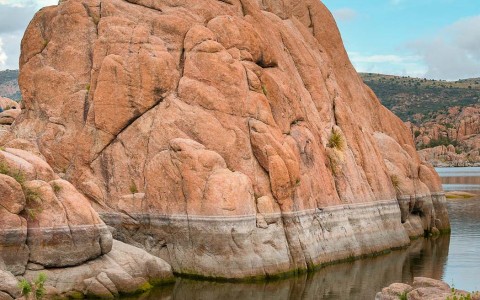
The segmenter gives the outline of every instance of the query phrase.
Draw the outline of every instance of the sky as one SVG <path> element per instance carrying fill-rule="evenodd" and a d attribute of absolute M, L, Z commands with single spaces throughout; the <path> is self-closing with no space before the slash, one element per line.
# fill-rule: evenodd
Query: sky
<path fill-rule="evenodd" d="M 324 0 L 323 2 L 332 12 L 340 29 L 345 46 L 352 62 L 358 71 L 399 75 L 436 79 L 453 80 L 475 77 L 480 77 L 480 0 L 370 0 L 366 1 L 354 0 Z"/>
<path fill-rule="evenodd" d="M 366 1 L 354 0 L 323 0 L 324 4 L 331 10 L 337 21 L 348 53 L 353 64 L 359 72 L 370 72 L 436 79 L 455 80 L 480 76 L 480 0 L 370 0 Z M 57 4 L 59 0 L 0 0 L 0 70 L 18 68 L 18 61 L 21 38 L 26 27 L 36 11 L 43 6 Z"/>

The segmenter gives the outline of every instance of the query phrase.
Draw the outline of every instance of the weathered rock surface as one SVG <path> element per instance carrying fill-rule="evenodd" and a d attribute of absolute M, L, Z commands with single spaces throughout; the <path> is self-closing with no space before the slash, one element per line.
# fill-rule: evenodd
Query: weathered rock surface
<path fill-rule="evenodd" d="M 298 269 L 308 269 L 319 263 L 370 253 L 409 244 L 408 234 L 416 235 L 433 229 L 448 230 L 449 224 L 439 179 L 434 170 L 421 162 L 415 151 L 412 137 L 403 123 L 379 103 L 372 91 L 365 86 L 349 61 L 333 18 L 326 8 L 317 0 L 299 1 L 209 0 L 191 1 L 95 0 L 67 1 L 39 11 L 29 26 L 22 43 L 20 80 L 25 110 L 13 125 L 15 139 L 33 141 L 49 163 L 91 201 L 107 223 L 116 227 L 116 237 L 147 250 L 171 263 L 175 271 L 182 273 L 233 278 L 273 274 Z M 93 280 L 92 289 L 102 288 Z M 414 222 L 410 231 L 403 226 Z"/>
<path fill-rule="evenodd" d="M 23 274 L 28 261 L 47 267 L 59 267 L 74 266 L 95 258 L 110 251 L 112 240 L 111 234 L 107 227 L 92 208 L 88 200 L 69 183 L 59 178 L 44 160 L 24 150 L 9 148 L 4 148 L 0 153 L 0 189 L 2 197 L 0 199 L 0 242 L 0 264 L 3 269 L 18 275 Z"/>
<path fill-rule="evenodd" d="M 21 112 L 20 104 L 15 101 L 12 100 L 7 98 L 0 97 L 0 107 L 2 111 L 0 113 L 0 125 L 11 125 L 20 114 Z"/>
<path fill-rule="evenodd" d="M 41 272 L 47 276 L 46 288 L 48 297 L 77 297 L 81 295 L 88 297 L 114 298 L 121 294 L 135 293 L 149 289 L 153 285 L 174 278 L 170 265 L 161 259 L 153 256 L 141 249 L 112 240 L 112 235 L 90 203 L 72 184 L 58 177 L 43 159 L 27 151 L 13 148 L 1 148 L 0 154 L 0 299 L 12 299 L 20 297 L 17 279 L 13 275 L 21 275 L 32 283 Z M 29 142 L 16 142 L 25 145 Z"/>
<path fill-rule="evenodd" d="M 71 295 L 78 293 L 88 297 L 100 297 L 103 299 L 112 299 L 120 294 L 127 294 L 147 290 L 153 285 L 163 282 L 167 282 L 173 280 L 173 275 L 171 267 L 164 261 L 138 248 L 123 243 L 118 241 L 114 241 L 112 249 L 109 253 L 89 262 L 75 267 L 39 270 L 27 270 L 24 276 L 28 280 L 33 280 L 37 277 L 39 273 L 44 273 L 47 277 L 46 286 L 50 287 L 49 297 Z"/>
<path fill-rule="evenodd" d="M 122 294 L 129 294 L 147 290 L 153 285 L 173 280 L 172 268 L 164 261 L 138 248 L 114 240 L 112 250 L 107 254 L 78 266 L 72 267 L 43 269 L 37 265 L 33 268 L 31 263 L 22 277 L 33 283 L 40 273 L 46 275 L 45 287 L 47 292 L 47 299 L 62 297 L 76 297 L 80 296 L 107 299 L 113 299 Z M 0 270 L 0 293 L 5 292 L 5 299 L 11 299 L 20 297 L 20 290 L 18 286 L 18 280 L 11 273 Z"/>
<path fill-rule="evenodd" d="M 17 102 L 8 98 L 2 97 L 0 95 L 0 106 L 2 109 L 3 110 L 18 109 L 20 108 L 20 104 Z"/>
<path fill-rule="evenodd" d="M 452 289 L 447 283 L 441 281 L 423 277 L 415 277 L 412 285 L 397 283 L 391 284 L 389 287 L 383 288 L 381 292 L 377 293 L 375 300 L 398 300 L 402 294 L 407 297 L 404 299 L 415 300 L 433 300 L 456 299 L 462 296 L 465 297 L 470 294 L 470 299 L 475 300 L 480 299 L 480 293 L 470 293 L 465 291 Z"/>
<path fill-rule="evenodd" d="M 0 268 L 0 299 L 11 299 L 15 298 L 20 297 L 20 291 L 18 287 L 18 282 L 16 278 L 10 273 L 2 270 Z"/>

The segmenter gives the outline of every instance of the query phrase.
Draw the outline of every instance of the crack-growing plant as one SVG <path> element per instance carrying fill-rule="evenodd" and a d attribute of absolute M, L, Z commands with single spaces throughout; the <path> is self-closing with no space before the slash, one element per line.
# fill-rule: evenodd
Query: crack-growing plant
<path fill-rule="evenodd" d="M 37 215 L 43 211 L 40 205 L 42 202 L 41 192 L 40 192 L 38 187 L 31 187 L 27 185 L 22 185 L 23 192 L 26 200 L 26 204 L 27 204 L 24 211 L 25 211 L 29 220 L 35 220 Z"/>
<path fill-rule="evenodd" d="M 138 193 L 138 189 L 137 186 L 133 180 L 132 179 L 130 186 L 130 188 L 129 189 L 131 194 L 134 195 L 137 193 Z"/>
<path fill-rule="evenodd" d="M 394 175 L 390 175 L 390 178 L 392 185 L 396 191 L 396 192 L 400 192 L 401 190 L 401 181 L 398 175 L 392 174 Z"/>
<path fill-rule="evenodd" d="M 342 134 L 339 130 L 335 129 L 332 129 L 331 135 L 330 135 L 327 146 L 330 148 L 336 149 L 340 151 L 343 151 L 345 147 L 345 142 L 344 138 Z"/>
<path fill-rule="evenodd" d="M 62 189 L 62 187 L 56 183 L 53 183 L 52 186 L 52 188 L 55 194 L 59 193 Z"/>
<path fill-rule="evenodd" d="M 268 97 L 268 93 L 267 89 L 265 85 L 262 85 L 262 91 L 265 96 Z"/>
<path fill-rule="evenodd" d="M 2 161 L 0 161 L 0 174 L 7 175 L 11 174 L 10 173 L 10 170 L 8 166 L 9 165 L 7 165 Z"/>
<path fill-rule="evenodd" d="M 27 204 L 40 203 L 41 203 L 41 195 L 38 189 L 36 188 L 26 187 L 24 186 L 23 190 Z"/>
<path fill-rule="evenodd" d="M 343 151 L 344 151 L 346 146 L 346 142 L 340 130 L 338 129 L 332 128 L 331 136 L 330 134 L 327 145 L 327 154 L 330 168 L 333 174 L 334 175 L 338 175 L 341 170 L 341 166 L 343 165 L 345 159 Z"/>
<path fill-rule="evenodd" d="M 44 273 L 40 273 L 37 277 L 34 282 L 30 282 L 25 279 L 25 278 L 20 281 L 18 285 L 19 288 L 21 292 L 21 295 L 25 297 L 25 299 L 30 300 L 40 300 L 44 298 L 46 291 L 45 287 L 45 283 L 47 279 L 47 277 Z"/>
<path fill-rule="evenodd" d="M 0 161 L 0 174 L 3 174 L 11 177 L 14 179 L 23 187 L 24 184 L 26 180 L 25 175 L 19 168 L 17 171 L 13 171 L 4 161 Z"/>

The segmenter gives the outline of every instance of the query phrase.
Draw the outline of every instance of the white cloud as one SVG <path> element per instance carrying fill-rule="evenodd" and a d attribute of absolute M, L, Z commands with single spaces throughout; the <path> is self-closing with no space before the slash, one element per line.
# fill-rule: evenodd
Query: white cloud
<path fill-rule="evenodd" d="M 358 72 L 365 72 L 387 74 L 418 77 L 423 77 L 427 70 L 422 60 L 422 57 L 413 55 L 408 55 L 402 56 L 394 54 L 381 54 L 367 55 L 356 52 L 348 52 L 349 56 L 353 64 Z"/>
<path fill-rule="evenodd" d="M 408 47 L 420 55 L 425 62 L 428 68 L 426 76 L 430 78 L 439 79 L 455 80 L 463 78 L 476 77 L 480 77 L 480 15 L 459 20 L 455 23 L 439 31 L 436 35 L 432 37 L 414 41 L 408 43 Z"/>
<path fill-rule="evenodd" d="M 337 21 L 350 21 L 356 18 L 357 16 L 357 12 L 354 10 L 350 8 L 339 8 L 341 9 L 334 10 L 332 13 Z"/>
<path fill-rule="evenodd" d="M 3 48 L 3 42 L 1 38 L 0 39 L 0 70 L 5 68 L 6 63 L 7 59 L 7 56 Z"/>
<path fill-rule="evenodd" d="M 58 0 L 0 0 L 0 39 L 2 43 L 0 50 L 0 70 L 8 68 L 9 69 L 18 69 L 18 60 L 20 53 L 20 42 L 24 32 L 29 22 L 40 8 L 47 5 L 54 5 L 58 4 Z"/>

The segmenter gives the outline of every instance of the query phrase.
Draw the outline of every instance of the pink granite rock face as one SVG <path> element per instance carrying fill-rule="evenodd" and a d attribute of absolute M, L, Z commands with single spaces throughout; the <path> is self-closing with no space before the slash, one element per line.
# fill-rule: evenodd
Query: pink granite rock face
<path fill-rule="evenodd" d="M 190 0 L 186 1 L 100 0 L 67 1 L 38 12 L 27 29 L 22 44 L 20 84 L 26 110 L 15 123 L 13 130 L 18 139 L 35 141 L 41 153 L 57 172 L 66 173 L 66 178 L 91 201 L 107 223 L 117 228 L 116 236 L 167 260 L 176 272 L 216 277 L 236 278 L 271 274 L 298 269 L 307 269 L 324 262 L 370 253 L 408 244 L 408 234 L 416 235 L 435 228 L 446 230 L 449 226 L 440 184 L 434 170 L 420 161 L 414 149 L 412 137 L 403 123 L 383 106 L 354 70 L 343 47 L 341 38 L 330 12 L 318 1 Z"/>
<path fill-rule="evenodd" d="M 24 274 L 28 261 L 46 267 L 58 267 L 75 266 L 110 252 L 112 245 L 112 236 L 104 223 L 93 209 L 88 200 L 69 183 L 60 179 L 53 171 L 48 164 L 39 157 L 26 151 L 12 148 L 1 148 L 0 153 L 0 262 L 0 269 L 19 275 Z"/>

